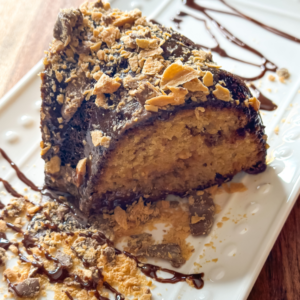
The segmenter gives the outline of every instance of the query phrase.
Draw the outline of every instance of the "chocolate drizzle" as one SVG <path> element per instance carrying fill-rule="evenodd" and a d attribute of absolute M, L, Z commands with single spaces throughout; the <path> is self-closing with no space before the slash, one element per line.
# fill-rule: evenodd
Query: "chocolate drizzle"
<path fill-rule="evenodd" d="M 146 264 L 139 261 L 137 257 L 128 252 L 119 250 L 115 248 L 116 255 L 120 255 L 123 254 L 132 259 L 136 262 L 137 266 L 141 271 L 145 275 L 161 283 L 169 283 L 174 284 L 180 282 L 184 282 L 188 280 L 191 281 L 196 289 L 200 289 L 203 287 L 204 283 L 203 279 L 204 273 L 196 274 L 185 274 L 181 273 L 154 265 L 150 264 Z M 89 237 L 96 240 L 100 245 L 106 244 L 111 246 L 114 244 L 101 233 L 102 232 L 94 233 L 90 232 L 88 233 L 82 233 L 78 235 L 80 236 Z M 172 275 L 174 277 L 166 279 L 158 277 L 157 272 L 160 271 L 165 272 Z M 79 257 L 85 267 L 89 266 L 84 259 Z M 116 300 L 121 300 L 124 298 L 118 298 L 116 293 Z M 103 283 L 106 284 L 108 283 Z"/>
<path fill-rule="evenodd" d="M 14 293 L 19 297 L 23 296 L 21 295 L 20 295 L 18 291 L 15 287 L 10 281 L 7 277 L 6 275 L 4 276 L 10 289 L 13 290 Z"/>
<path fill-rule="evenodd" d="M 51 230 L 58 232 L 60 232 L 60 230 L 57 225 L 53 223 L 51 218 L 48 213 L 44 212 L 44 215 L 46 219 L 50 222 L 50 224 L 48 223 L 43 224 L 46 225 L 44 226 Z"/>
<path fill-rule="evenodd" d="M 110 300 L 108 298 L 101 296 L 97 290 L 96 290 L 94 294 L 95 297 L 99 300 Z"/>
<path fill-rule="evenodd" d="M 255 91 L 257 99 L 261 102 L 261 106 L 260 109 L 270 111 L 276 110 L 278 106 L 271 100 L 264 95 L 262 93 L 252 82 L 250 85 L 250 87 Z"/>
<path fill-rule="evenodd" d="M 206 29 L 212 38 L 216 42 L 216 46 L 212 48 L 198 44 L 201 48 L 208 49 L 219 54 L 220 56 L 229 58 L 253 66 L 259 67 L 261 71 L 257 76 L 251 77 L 246 77 L 238 76 L 247 81 L 253 81 L 261 78 L 265 75 L 267 71 L 276 72 L 278 67 L 260 52 L 240 40 L 209 14 L 208 11 L 212 12 L 216 12 L 242 18 L 251 22 L 277 35 L 300 44 L 300 39 L 256 20 L 244 14 L 230 5 L 224 0 L 218 0 L 233 11 L 232 12 L 206 7 L 195 2 L 195 0 L 183 0 L 185 6 L 192 8 L 202 13 L 212 21 L 212 22 L 219 30 L 225 38 L 234 44 L 260 57 L 262 60 L 261 64 L 257 64 L 231 56 L 221 47 L 219 42 L 208 25 L 206 20 L 195 16 L 189 13 L 180 11 L 177 15 L 182 18 L 188 16 L 204 23 Z M 252 84 L 251 86 L 258 95 L 257 96 L 261 103 L 261 109 L 271 111 L 275 110 L 277 107 L 271 100 L 266 97 Z M 177 24 L 177 28 L 179 29 L 183 19 L 177 18 L 176 17 L 171 20 Z"/>
<path fill-rule="evenodd" d="M 116 254 L 124 254 L 130 258 L 136 261 L 137 265 L 137 266 L 141 271 L 144 274 L 148 277 L 149 277 L 161 283 L 167 283 L 174 284 L 180 282 L 191 281 L 196 289 L 200 289 L 203 287 L 204 283 L 203 279 L 204 273 L 194 274 L 185 274 L 181 273 L 154 265 L 150 264 L 145 264 L 141 262 L 133 255 L 125 251 L 121 252 L 121 251 L 116 249 Z M 157 272 L 160 271 L 168 273 L 172 275 L 173 275 L 173 277 L 166 279 L 158 277 Z"/>
<path fill-rule="evenodd" d="M 0 152 L 3 157 L 11 166 L 16 172 L 16 173 L 18 177 L 22 182 L 28 186 L 33 190 L 39 192 L 40 192 L 41 189 L 39 188 L 31 181 L 24 175 L 16 165 L 8 156 L 3 149 L 0 148 Z M 2 182 L 4 181 L 2 180 L 1 180 Z"/>
<path fill-rule="evenodd" d="M 0 200 L 0 209 L 6 208 L 5 207 L 5 206 Z"/>
<path fill-rule="evenodd" d="M 249 21 L 277 35 L 298 43 L 300 43 L 300 39 L 298 39 L 298 38 L 281 31 L 277 29 L 267 25 L 252 18 L 244 14 L 230 5 L 224 0 L 220 0 L 222 3 L 237 13 L 237 16 L 241 17 Z M 187 2 L 194 2 L 194 0 L 187 0 Z M 232 13 L 228 13 L 226 14 L 230 14 Z"/>
<path fill-rule="evenodd" d="M 6 226 L 13 230 L 14 231 L 18 233 L 22 233 L 23 232 L 21 228 L 14 225 L 10 223 L 6 223 Z"/>
<path fill-rule="evenodd" d="M 68 291 L 65 291 L 65 293 L 70 300 L 73 300 L 73 298 Z"/>
<path fill-rule="evenodd" d="M 22 198 L 24 196 L 18 193 L 18 192 L 14 190 L 12 186 L 5 180 L 1 178 L 0 177 L 0 182 L 2 182 L 6 191 L 14 197 L 18 198 Z"/>
<path fill-rule="evenodd" d="M 12 244 L 7 238 L 5 233 L 1 232 L 0 233 L 0 248 L 2 248 L 6 250 L 8 249 L 11 244 L 12 246 Z"/>
<path fill-rule="evenodd" d="M 221 32 L 223 36 L 231 42 L 240 47 L 253 53 L 262 58 L 262 62 L 260 65 L 243 60 L 237 58 L 229 55 L 226 50 L 221 47 L 219 42 L 216 37 L 212 32 L 208 25 L 206 20 L 194 16 L 185 12 L 179 12 L 177 16 L 182 17 L 189 16 L 195 19 L 204 23 L 206 28 L 217 45 L 212 48 L 210 48 L 204 45 L 198 44 L 196 45 L 205 49 L 209 49 L 213 52 L 217 53 L 222 57 L 226 57 L 236 61 L 248 64 L 253 66 L 260 67 L 261 71 L 258 76 L 250 77 L 246 77 L 238 76 L 244 80 L 250 81 L 259 79 L 263 77 L 267 71 L 275 72 L 278 68 L 261 53 L 255 49 L 243 42 L 235 36 L 206 12 L 206 8 L 205 8 L 196 4 L 194 8 L 198 8 L 202 12 L 214 23 Z"/>
<path fill-rule="evenodd" d="M 107 282 L 103 282 L 103 286 L 107 289 L 111 291 L 111 292 L 115 294 L 115 300 L 125 300 L 125 297 L 116 290 Z M 100 300 L 102 300 L 101 298 Z"/>
<path fill-rule="evenodd" d="M 187 6 L 201 12 L 212 21 L 212 22 L 219 30 L 225 38 L 234 44 L 258 56 L 262 59 L 262 63 L 260 65 L 256 64 L 236 58 L 227 54 L 226 50 L 221 47 L 219 42 L 207 24 L 206 20 L 194 16 L 188 13 L 184 12 L 179 12 L 177 16 L 182 17 L 189 16 L 195 19 L 205 23 L 206 28 L 217 45 L 210 50 L 217 53 L 221 56 L 225 57 L 244 63 L 258 67 L 262 70 L 257 76 L 251 77 L 244 77 L 240 76 L 243 80 L 251 81 L 259 79 L 263 77 L 267 71 L 275 72 L 278 68 L 274 63 L 269 60 L 261 53 L 255 49 L 245 43 L 239 39 L 235 36 L 208 13 L 206 11 L 211 11 L 218 12 L 231 15 L 240 16 L 229 12 L 209 8 L 196 4 L 194 0 L 185 0 L 184 3 Z M 209 47 L 202 45 L 197 45 L 203 48 L 209 49 Z"/>

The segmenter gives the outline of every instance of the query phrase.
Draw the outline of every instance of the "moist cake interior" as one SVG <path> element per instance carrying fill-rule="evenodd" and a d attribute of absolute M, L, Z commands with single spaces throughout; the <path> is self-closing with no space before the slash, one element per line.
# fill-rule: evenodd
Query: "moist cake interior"
<path fill-rule="evenodd" d="M 155 195 L 162 191 L 170 191 L 181 194 L 189 190 L 200 186 L 204 187 L 215 181 L 217 176 L 227 177 L 240 171 L 250 169 L 254 161 L 258 161 L 260 154 L 257 144 L 257 135 L 249 133 L 238 134 L 238 129 L 243 128 L 247 123 L 247 118 L 234 109 L 228 109 L 216 110 L 216 108 L 203 108 L 204 112 L 197 110 L 188 110 L 182 111 L 167 121 L 156 121 L 151 125 L 129 131 L 122 140 L 109 158 L 100 180 L 97 185 L 96 191 L 101 199 L 102 194 L 118 191 L 118 194 L 129 194 L 133 192 Z"/>

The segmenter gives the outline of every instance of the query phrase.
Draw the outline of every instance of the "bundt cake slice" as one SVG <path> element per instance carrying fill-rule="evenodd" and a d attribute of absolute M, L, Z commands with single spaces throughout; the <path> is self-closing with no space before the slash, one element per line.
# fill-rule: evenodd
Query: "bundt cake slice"
<path fill-rule="evenodd" d="M 259 112 L 259 101 L 253 97 L 245 84 L 240 78 L 221 69 L 212 59 L 211 53 L 204 51 L 190 40 L 175 31 L 147 21 L 138 10 L 124 12 L 110 8 L 109 4 L 99 0 L 93 3 L 85 3 L 78 9 L 61 10 L 54 28 L 54 39 L 44 61 L 45 69 L 41 74 L 42 84 L 41 89 L 43 102 L 41 113 L 42 143 L 42 156 L 45 161 L 45 180 L 48 187 L 73 194 L 79 201 L 79 208 L 86 213 L 131 202 L 142 196 L 149 201 L 163 198 L 168 194 L 185 195 L 189 190 L 202 189 L 224 182 L 242 170 L 252 173 L 264 171 L 266 156 L 266 138 Z"/>

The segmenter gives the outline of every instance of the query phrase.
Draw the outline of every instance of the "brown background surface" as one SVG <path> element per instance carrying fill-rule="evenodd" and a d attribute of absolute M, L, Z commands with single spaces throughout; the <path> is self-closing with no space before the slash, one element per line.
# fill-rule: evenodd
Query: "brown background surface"
<path fill-rule="evenodd" d="M 0 98 L 18 82 L 43 56 L 43 51 L 48 48 L 48 45 L 52 38 L 52 30 L 59 8 L 77 6 L 84 1 L 81 0 L 0 0 Z M 298 201 L 291 213 L 260 274 L 248 299 L 249 300 L 284 300 L 282 299 L 295 300 L 300 299 L 300 201 Z"/>

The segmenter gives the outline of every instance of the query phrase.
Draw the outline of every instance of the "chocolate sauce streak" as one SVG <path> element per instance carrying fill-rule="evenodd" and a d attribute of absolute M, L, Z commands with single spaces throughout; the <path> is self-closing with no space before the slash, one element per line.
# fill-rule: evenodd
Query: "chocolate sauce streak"
<path fill-rule="evenodd" d="M 222 3 L 237 13 L 237 16 L 241 17 L 267 30 L 277 35 L 298 43 L 300 43 L 300 39 L 298 39 L 298 38 L 281 31 L 277 29 L 267 25 L 252 18 L 244 14 L 235 8 L 233 7 L 224 0 L 220 0 Z M 226 14 L 230 14 L 232 13 L 228 13 Z M 193 0 L 192 0 L 193 2 L 195 1 Z M 188 1 L 190 0 L 186 0 Z"/>
<path fill-rule="evenodd" d="M 61 231 L 56 224 L 54 224 L 50 216 L 45 212 L 44 211 L 44 215 L 46 219 L 50 222 L 50 224 L 48 223 L 44 223 L 44 226 L 51 230 L 58 232 L 60 232 Z"/>
<path fill-rule="evenodd" d="M 5 180 L 1 178 L 0 177 L 0 182 L 2 182 L 6 191 L 14 197 L 18 198 L 22 198 L 24 196 L 18 193 L 18 192 L 14 190 L 12 186 Z"/>
<path fill-rule="evenodd" d="M 22 182 L 28 186 L 33 190 L 39 192 L 40 192 L 41 189 L 39 188 L 23 174 L 13 161 L 11 160 L 2 148 L 0 148 L 0 152 L 3 157 L 11 166 L 11 167 L 15 170 L 18 177 Z M 3 182 L 2 179 L 1 181 Z"/>
<path fill-rule="evenodd" d="M 219 42 L 208 25 L 206 20 L 188 14 L 184 12 L 181 12 L 177 15 L 182 17 L 187 16 L 193 17 L 195 19 L 204 23 L 206 28 L 217 45 L 209 50 L 213 52 L 217 52 L 221 57 L 226 57 L 230 59 L 250 65 L 258 67 L 261 69 L 261 73 L 255 77 L 246 77 L 238 76 L 245 80 L 249 80 L 247 81 L 256 80 L 263 77 L 268 70 L 274 72 L 278 69 L 272 62 L 267 59 L 258 51 L 244 43 L 236 37 L 225 28 L 216 21 L 211 18 L 211 19 L 218 27 L 221 31 L 224 36 L 230 41 L 238 46 L 251 52 L 257 55 L 262 58 L 262 63 L 260 65 L 243 60 L 237 58 L 229 55 L 224 48 L 221 47 Z M 206 46 L 202 45 L 198 44 L 201 48 L 210 49 Z M 271 67 L 266 66 L 271 63 Z"/>
<path fill-rule="evenodd" d="M 13 230 L 14 231 L 18 233 L 22 233 L 23 232 L 21 228 L 14 225 L 10 223 L 6 223 L 6 226 Z"/>
<path fill-rule="evenodd" d="M 81 288 L 86 290 L 93 291 L 95 296 L 99 300 L 109 300 L 109 299 L 100 295 L 97 289 L 98 282 L 93 280 L 89 280 L 85 281 L 77 275 L 70 273 L 66 268 L 66 267 L 60 264 L 59 260 L 54 257 L 46 250 L 39 244 L 37 244 L 37 241 L 29 235 L 25 234 L 22 242 L 28 254 L 32 255 L 30 248 L 37 247 L 39 248 L 48 260 L 56 262 L 58 266 L 55 270 L 50 272 L 44 268 L 43 264 L 38 261 L 38 257 L 33 254 L 33 256 L 37 261 L 30 261 L 20 253 L 19 254 L 20 259 L 24 262 L 28 262 L 39 269 L 40 273 L 46 275 L 51 283 L 61 283 L 67 278 L 72 278 L 75 282 L 79 283 Z M 122 294 L 117 291 L 106 282 L 103 282 L 104 286 L 116 295 L 116 300 L 125 300 Z M 92 236 L 98 241 L 98 235 L 91 233 L 83 236 Z M 100 268 L 98 269 L 99 275 L 99 280 L 103 279 Z M 69 299 L 73 299 L 71 295 L 67 291 L 66 293 Z M 102 233 L 100 233 L 100 237 L 102 238 Z M 88 265 L 84 264 L 87 269 Z"/>
<path fill-rule="evenodd" d="M 128 252 L 119 250 L 115 248 L 116 255 L 120 255 L 123 254 L 132 259 L 136 262 L 137 266 L 141 271 L 143 273 L 147 276 L 159 282 L 164 283 L 169 283 L 174 284 L 178 282 L 183 282 L 187 280 L 192 281 L 196 289 L 200 289 L 203 287 L 204 283 L 203 279 L 204 273 L 196 274 L 183 274 L 175 271 L 150 264 L 145 264 L 139 261 L 137 257 Z M 88 237 L 94 239 L 101 245 L 107 244 L 109 246 L 113 246 L 113 244 L 110 240 L 106 238 L 104 234 L 100 232 L 96 233 L 89 232 L 87 233 L 80 233 L 79 236 Z M 171 278 L 165 279 L 158 277 L 157 272 L 162 271 L 174 276 Z M 79 257 L 85 266 L 87 264 L 84 259 Z M 117 300 L 122 300 L 122 298 L 118 298 Z"/>
<path fill-rule="evenodd" d="M 154 265 L 141 263 L 135 256 L 125 251 L 122 252 L 124 254 L 130 258 L 136 261 L 138 269 L 139 268 L 140 269 L 142 273 L 151 278 L 161 283 L 169 283 L 174 284 L 180 282 L 184 282 L 188 280 L 191 281 L 196 289 L 200 289 L 203 287 L 204 283 L 203 279 L 204 273 L 196 274 L 185 274 L 181 273 Z M 158 277 L 157 272 L 160 271 L 168 273 L 172 275 L 174 276 L 171 278 L 166 279 Z M 115 253 L 120 254 L 119 250 Z"/>
<path fill-rule="evenodd" d="M 261 93 L 261 92 L 255 85 L 251 83 L 250 87 L 255 91 L 257 99 L 261 102 L 261 104 L 260 109 L 270 111 L 276 110 L 278 106 L 274 103 L 273 104 L 272 100 L 271 100 Z"/>
<path fill-rule="evenodd" d="M 265 75 L 267 71 L 276 72 L 278 67 L 260 52 L 240 40 L 209 14 L 208 11 L 212 12 L 216 12 L 242 18 L 247 20 L 277 35 L 300 44 L 300 39 L 256 20 L 244 14 L 230 5 L 224 0 L 218 0 L 232 10 L 233 12 L 224 11 L 203 6 L 194 2 L 196 0 L 183 0 L 183 3 L 187 6 L 196 10 L 202 13 L 212 21 L 212 22 L 219 30 L 225 38 L 234 44 L 258 56 L 262 59 L 262 63 L 259 65 L 231 56 L 221 47 L 219 42 L 208 25 L 206 20 L 195 16 L 186 12 L 179 12 L 177 15 L 182 18 L 188 16 L 204 23 L 206 29 L 214 41 L 216 42 L 216 46 L 212 48 L 199 44 L 197 45 L 203 48 L 218 53 L 220 56 L 225 57 L 247 64 L 259 67 L 261 71 L 257 76 L 251 77 L 245 77 L 239 76 L 246 81 L 253 81 L 261 78 Z M 278 107 L 272 101 L 265 96 L 253 85 L 251 86 L 255 91 L 261 103 L 261 109 L 271 111 L 275 110 Z M 177 24 L 177 28 L 179 29 L 183 19 L 177 18 L 176 17 L 171 20 Z"/>
<path fill-rule="evenodd" d="M 73 300 L 73 298 L 68 291 L 65 291 L 65 293 L 70 300 Z"/>
<path fill-rule="evenodd" d="M 29 248 L 37 247 L 43 252 L 47 260 L 54 261 L 54 262 L 59 263 L 59 262 L 56 258 L 52 257 L 49 253 L 38 244 L 36 244 L 36 240 L 35 240 L 30 236 L 25 234 L 22 242 L 28 254 L 33 256 L 35 260 L 36 261 L 32 261 L 28 259 L 19 251 L 19 257 L 21 261 L 26 262 L 31 264 L 35 267 L 38 268 L 38 272 L 47 276 L 51 284 L 52 283 L 62 283 L 66 278 L 71 277 L 71 276 L 65 266 L 58 264 L 57 268 L 53 271 L 48 271 L 44 266 L 42 262 L 40 262 L 38 257 L 34 254 L 32 252 Z"/>
<path fill-rule="evenodd" d="M 98 299 L 96 300 L 110 300 L 108 298 L 101 296 L 97 290 L 94 292 L 94 296 Z"/>
<path fill-rule="evenodd" d="M 111 292 L 115 294 L 115 300 L 125 300 L 125 297 L 116 290 L 107 282 L 103 282 L 103 286 L 107 289 L 111 291 Z"/>
<path fill-rule="evenodd" d="M 16 295 L 21 298 L 22 296 L 15 287 L 10 281 L 7 277 L 8 276 L 4 275 L 5 279 L 6 279 L 7 283 L 11 290 L 13 290 Z"/>
<path fill-rule="evenodd" d="M 230 12 L 222 10 L 214 9 L 195 3 L 195 0 L 183 0 L 183 3 L 187 6 L 201 12 L 212 21 L 213 24 L 219 29 L 223 36 L 231 42 L 238 46 L 251 52 L 257 55 L 263 59 L 263 63 L 259 66 L 262 68 L 261 72 L 258 76 L 251 78 L 243 78 L 246 80 L 255 80 L 263 77 L 266 71 L 270 71 L 275 72 L 277 68 L 274 63 L 267 59 L 263 54 L 258 51 L 237 38 L 215 19 L 206 12 L 211 11 L 234 16 L 242 18 L 251 22 L 277 35 L 298 43 L 300 43 L 300 39 L 281 31 L 277 29 L 262 23 L 244 14 L 230 5 L 224 0 L 218 0 L 222 3 L 235 12 L 235 13 Z M 214 36 L 214 40 L 217 42 L 218 46 L 210 50 L 217 52 L 222 56 L 225 54 L 225 56 L 242 62 L 254 65 L 254 64 L 240 60 L 227 56 L 226 50 L 224 54 L 224 49 L 221 49 L 218 42 Z M 184 16 L 188 15 L 195 18 L 194 16 L 187 13 L 180 12 L 178 15 L 180 16 Z M 207 28 L 212 36 L 211 30 L 206 26 L 206 30 Z M 268 67 L 267 64 L 272 64 L 272 67 Z M 178 24 L 178 19 L 174 21 Z M 202 21 L 206 20 L 200 19 Z"/>
<path fill-rule="evenodd" d="M 215 47 L 211 48 L 204 45 L 198 44 L 201 48 L 208 49 L 219 54 L 222 57 L 226 57 L 230 59 L 260 68 L 260 72 L 257 76 L 251 77 L 247 77 L 239 76 L 244 80 L 249 81 L 253 81 L 261 78 L 265 75 L 267 71 L 275 72 L 278 68 L 275 64 L 268 59 L 261 53 L 257 50 L 253 48 L 239 39 L 235 36 L 227 29 L 211 16 L 207 12 L 207 10 L 212 10 L 210 9 L 197 4 L 191 0 L 185 0 L 184 4 L 201 12 L 211 20 L 214 25 L 218 28 L 224 37 L 232 43 L 256 55 L 262 59 L 262 64 L 257 64 L 253 63 L 243 60 L 237 58 L 229 55 L 226 50 L 221 47 L 219 41 L 212 32 L 208 25 L 206 20 L 196 17 L 191 14 L 184 12 L 179 12 L 177 16 L 182 17 L 188 16 L 193 18 L 204 23 L 206 29 L 216 43 Z M 226 12 L 217 10 L 213 10 L 222 13 L 229 14 Z"/>
<path fill-rule="evenodd" d="M 0 209 L 6 208 L 5 207 L 5 206 L 0 200 Z"/>
<path fill-rule="evenodd" d="M 0 248 L 2 248 L 6 250 L 8 249 L 11 244 L 12 246 L 12 244 L 7 238 L 5 233 L 1 232 L 0 233 Z"/>
<path fill-rule="evenodd" d="M 211 48 L 211 51 L 216 52 L 221 56 L 229 58 L 233 60 L 245 63 L 251 65 L 256 66 L 261 68 L 261 72 L 259 78 L 264 76 L 267 71 L 271 71 L 275 72 L 278 68 L 275 66 L 271 68 L 267 68 L 267 64 L 271 62 L 264 57 L 259 52 L 252 48 L 244 44 L 247 48 L 246 49 L 258 55 L 263 58 L 263 64 L 261 65 L 254 64 L 228 55 L 226 51 L 220 46 L 219 42 L 209 27 L 206 20 L 190 15 L 184 12 L 181 12 L 177 15 L 181 17 L 190 16 L 204 23 L 207 30 L 210 34 L 214 41 L 216 42 L 217 46 Z M 262 94 L 252 83 L 251 86 L 257 93 L 257 96 L 261 103 L 260 109 L 264 110 L 271 111 L 275 110 L 278 106 L 271 101 L 271 100 L 264 96 Z M 174 18 L 173 22 L 180 24 L 183 20 L 178 19 Z M 199 47 L 208 49 L 208 47 L 203 45 L 197 44 Z M 252 80 L 254 79 L 238 76 L 245 80 Z M 241 41 L 242 44 L 236 44 L 240 47 L 243 43 Z M 234 42 L 231 38 L 230 41 Z M 242 48 L 246 48 L 243 45 Z"/>

